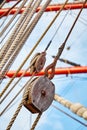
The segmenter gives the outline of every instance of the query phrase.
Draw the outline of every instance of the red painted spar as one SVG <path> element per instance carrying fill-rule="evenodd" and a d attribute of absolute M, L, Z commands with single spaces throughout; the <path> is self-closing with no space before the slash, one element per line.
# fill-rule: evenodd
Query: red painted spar
<path fill-rule="evenodd" d="M 64 8 L 64 10 L 69 10 L 67 9 L 73 10 L 74 9 L 78 9 L 82 8 L 83 4 L 84 3 L 70 3 L 66 4 L 66 6 Z M 57 11 L 61 9 L 59 8 L 61 8 L 63 4 L 55 4 L 53 5 L 49 5 L 46 9 L 45 11 L 47 12 L 52 11 Z M 3 16 L 1 15 L 5 16 L 6 12 L 8 12 L 9 8 L 1 8 L 0 11 L 0 16 Z M 17 10 L 19 8 L 15 7 L 17 8 L 13 8 L 10 12 L 10 14 L 14 14 Z M 21 9 L 20 13 L 22 13 L 25 9 L 27 7 L 25 7 Z M 38 12 L 41 8 L 41 6 L 37 8 L 36 12 Z M 87 2 L 84 6 L 84 8 L 87 8 Z"/>
<path fill-rule="evenodd" d="M 68 74 L 76 74 L 83 73 L 87 73 L 87 66 L 78 66 L 76 67 L 70 67 L 56 68 L 55 71 L 55 75 L 59 75 Z M 12 78 L 12 76 L 17 72 L 15 71 L 8 71 L 5 76 L 6 77 Z M 17 75 L 16 76 L 16 77 L 20 77 L 25 71 L 26 70 L 23 70 L 19 71 Z M 35 75 L 39 76 L 44 75 L 44 70 L 43 70 L 37 74 Z M 30 71 L 27 71 L 24 76 L 25 77 L 31 76 Z M 51 71 L 48 71 L 49 74 L 51 74 Z"/>

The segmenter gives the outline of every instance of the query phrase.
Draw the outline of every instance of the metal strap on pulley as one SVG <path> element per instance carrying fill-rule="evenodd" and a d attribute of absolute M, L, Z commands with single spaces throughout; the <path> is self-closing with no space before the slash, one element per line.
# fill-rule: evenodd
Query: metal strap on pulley
<path fill-rule="evenodd" d="M 28 88 L 29 91 L 26 99 L 24 103 L 24 105 L 27 109 L 33 113 L 41 113 L 48 109 L 52 102 L 54 98 L 55 88 L 54 84 L 48 79 L 48 77 L 43 76 L 41 77 L 37 77 L 33 79 L 30 83 L 30 84 L 27 85 L 25 89 L 24 94 L 24 96 Z"/>

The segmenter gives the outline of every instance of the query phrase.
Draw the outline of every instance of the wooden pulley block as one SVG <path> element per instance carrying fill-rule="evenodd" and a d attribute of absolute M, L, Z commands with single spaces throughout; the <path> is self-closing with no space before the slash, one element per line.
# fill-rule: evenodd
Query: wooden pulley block
<path fill-rule="evenodd" d="M 46 59 L 45 55 L 46 57 L 46 52 L 41 52 L 43 53 L 37 53 L 32 59 L 30 63 L 30 74 L 33 74 L 33 72 L 37 72 L 36 73 L 40 72 L 43 68 L 45 64 Z"/>
<path fill-rule="evenodd" d="M 46 54 L 46 52 L 42 52 L 42 54 L 41 52 L 35 63 L 36 72 L 40 72 L 43 68 L 45 64 L 46 60 L 46 56 L 45 58 Z"/>
<path fill-rule="evenodd" d="M 32 58 L 30 62 L 30 66 L 33 66 L 35 63 L 37 59 L 37 58 L 40 54 L 41 53 L 36 53 L 33 58 Z"/>
<path fill-rule="evenodd" d="M 39 77 L 33 80 L 30 84 L 30 85 L 26 87 L 25 91 L 24 92 L 25 94 L 28 88 L 29 87 L 30 89 L 25 102 L 24 105 L 27 109 L 33 113 L 39 113 L 43 112 L 48 109 L 52 102 L 54 98 L 55 91 L 55 87 L 53 83 L 47 78 L 49 77 L 47 77 L 41 76 L 43 77 Z"/>

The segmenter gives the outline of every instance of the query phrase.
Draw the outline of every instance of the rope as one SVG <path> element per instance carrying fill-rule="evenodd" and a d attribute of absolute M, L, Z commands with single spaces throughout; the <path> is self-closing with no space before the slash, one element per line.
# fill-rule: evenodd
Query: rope
<path fill-rule="evenodd" d="M 19 20 L 17 25 L 16 28 L 14 29 L 14 31 L 13 34 L 11 36 L 13 35 L 14 38 L 17 34 L 18 33 L 18 30 L 19 28 L 17 29 L 18 25 L 19 27 L 22 28 L 20 27 L 23 22 L 26 22 L 24 21 L 25 19 L 23 19 L 23 17 L 26 18 L 26 17 L 24 17 L 25 15 L 27 15 L 27 13 L 29 13 L 30 12 L 30 9 L 29 8 L 31 5 L 33 1 L 30 2 L 30 3 L 28 4 L 28 7 L 27 7 L 29 9 L 25 10 L 25 13 L 23 14 L 23 16 L 21 16 Z M 11 42 L 4 45 L 4 48 L 1 50 L 1 53 L 2 55 L 0 55 L 1 57 L 0 56 L 1 60 L 3 60 L 3 57 L 4 57 L 7 51 L 7 50 L 9 51 L 9 48 L 10 48 L 10 44 L 13 44 L 11 43 L 12 41 Z M 2 78 L 3 78 L 4 73 L 6 72 L 6 69 L 3 70 L 2 74 L 1 74 L 1 80 L 0 80 L 0 83 L 2 82 L 3 79 Z M 15 58 L 17 54 L 15 54 Z M 23 5 L 25 4 L 23 3 Z M 17 30 L 15 30 L 15 29 L 17 29 Z M 7 63 L 9 63 L 8 61 Z M 17 31 L 15 32 L 15 31 Z M 26 2 L 26 1 L 25 1 Z M 29 5 L 30 5 L 30 6 Z M 20 23 L 21 22 L 21 23 Z M 11 37 L 10 37 L 11 38 Z M 11 39 L 10 40 L 11 40 Z"/>
<path fill-rule="evenodd" d="M 0 114 L 0 117 L 2 115 L 11 104 L 22 91 L 26 86 L 29 82 L 30 83 L 35 73 L 35 71 L 32 76 L 29 80 L 30 81 L 27 81 L 23 88 L 21 88 L 17 94 L 15 96 L 8 104 L 3 110 Z M 19 79 L 14 85 L 10 91 L 9 89 L 9 91 L 1 101 L 0 104 L 4 101 L 2 100 L 6 100 L 5 99 L 12 90 L 16 85 L 19 81 Z M 23 76 L 25 74 L 24 72 Z M 20 80 L 22 77 L 21 75 L 21 77 Z M 27 70 L 26 69 L 26 71 L 27 71 Z"/>
<path fill-rule="evenodd" d="M 24 94 L 23 98 L 17 109 L 14 114 L 12 118 L 11 119 L 11 120 L 8 125 L 6 129 L 6 130 L 10 130 L 13 124 L 19 113 L 22 107 L 23 103 L 24 103 L 27 96 L 29 92 L 29 88 L 30 89 L 29 87 Z M 31 79 L 33 78 L 34 74 L 33 74 L 31 78 L 29 80 L 27 86 L 29 84 Z"/>
<path fill-rule="evenodd" d="M 6 2 L 6 0 L 4 0 L 0 5 L 0 9 L 3 7 Z"/>
<path fill-rule="evenodd" d="M 37 124 L 41 117 L 42 113 L 39 113 L 35 121 L 34 120 L 34 124 L 33 124 L 31 129 L 29 130 L 34 130 Z"/>
<path fill-rule="evenodd" d="M 73 103 L 67 100 L 60 96 L 56 94 L 55 93 L 54 100 L 55 100 L 61 104 L 68 108 L 74 113 L 83 118 L 86 120 L 87 120 L 87 108 L 86 108 L 79 103 Z"/>
<path fill-rule="evenodd" d="M 46 46 L 45 51 L 47 51 L 52 42 L 60 28 L 65 19 L 68 14 L 69 10 L 68 10 L 64 17 L 57 28 L 51 39 L 47 45 L 47 48 Z"/>
<path fill-rule="evenodd" d="M 24 103 L 27 97 L 27 96 L 31 89 L 31 85 L 30 87 L 26 87 L 28 88 L 25 92 L 22 100 L 14 114 L 11 120 L 6 129 L 6 130 L 10 130 L 14 122 L 22 107 L 22 106 Z M 34 120 L 34 124 L 32 126 L 31 130 L 35 130 L 34 129 L 36 126 L 42 114 L 43 113 L 39 113 L 35 121 Z M 32 79 L 34 75 L 34 73 L 27 84 L 27 86 L 29 86 L 31 78 Z"/>
<path fill-rule="evenodd" d="M 9 28 L 4 36 L 0 42 L 1 45 L 9 33 L 13 28 L 16 24 L 19 18 L 20 17 L 18 17 L 14 24 Z M 2 49 L 1 47 L 0 52 L 2 50 L 4 46 L 2 46 Z M 13 17 L 12 18 L 15 16 L 13 14 Z M 12 22 L 11 23 L 14 21 L 12 19 Z M 7 22 L 6 26 L 8 24 Z M 9 25 L 10 25 L 10 24 L 9 23 Z M 0 58 L 0 60 L 1 60 L 1 59 Z"/>
<path fill-rule="evenodd" d="M 33 2 L 33 0 L 31 0 L 28 4 L 25 10 L 22 14 L 17 24 L 12 33 L 6 42 L 3 49 L 1 50 L 0 55 L 0 62 L 2 60 L 5 55 L 7 51 L 8 49 L 9 51 L 9 47 L 10 48 L 13 41 L 15 37 L 16 34 L 17 36 L 17 33 L 16 33 L 22 22 L 25 18 L 27 14 L 30 9 L 30 7 Z"/>
<path fill-rule="evenodd" d="M 87 127 L 87 124 L 86 124 L 75 118 L 69 114 L 57 107 L 58 106 L 53 105 L 52 106 L 58 110 L 66 115 L 79 123 L 84 126 Z"/>
<path fill-rule="evenodd" d="M 68 34 L 64 42 L 65 43 L 66 43 L 74 27 L 81 13 L 83 9 L 85 4 L 86 4 L 87 0 L 85 0 L 83 3 L 83 5 L 76 18 Z"/>
<path fill-rule="evenodd" d="M 10 130 L 16 118 L 20 111 L 22 107 L 23 103 L 21 102 L 18 107 L 17 110 L 16 110 L 14 115 L 13 116 L 13 117 L 10 122 L 6 129 L 6 130 Z"/>
<path fill-rule="evenodd" d="M 27 33 L 31 33 L 32 30 L 38 21 L 39 19 L 42 15 L 44 11 L 50 2 L 50 0 L 48 0 L 43 6 L 41 10 L 40 10 L 35 18 L 34 17 L 33 23 L 31 23 L 30 27 L 28 29 Z M 2 96 L 9 86 L 14 79 L 16 75 L 23 66 L 32 53 L 39 43 L 37 43 L 31 51 L 24 61 L 18 69 L 14 76 L 13 77 L 10 81 L 6 86 L 3 91 L 3 93 L 2 91 L 0 95 Z M 23 42 L 24 43 L 26 39 L 26 37 L 24 37 L 29 35 L 28 34 L 24 36 L 23 39 L 22 43 Z"/>
<path fill-rule="evenodd" d="M 67 2 L 67 0 L 60 10 L 55 17 L 46 30 L 42 35 L 40 39 L 39 39 L 37 43 L 38 45 L 48 30 L 52 25 L 54 21 L 55 21 L 57 17 L 60 13 L 64 7 Z M 30 24 L 30 27 L 27 29 L 25 35 L 26 33 L 26 37 L 25 40 L 28 36 L 28 33 L 27 33 L 29 29 L 31 26 Z M 16 51 L 16 53 L 17 53 L 17 52 Z"/>
<path fill-rule="evenodd" d="M 2 99 L 0 103 L 2 103 L 10 93 L 15 87 L 25 74 L 29 69 L 31 67 L 29 66 L 21 76 L 15 83 L 12 87 L 6 94 Z M 4 88 L 0 96 L 2 96 L 7 89 L 9 84 L 6 84 L 8 85 L 5 87 L 5 90 Z"/>
<path fill-rule="evenodd" d="M 24 84 L 23 89 L 22 87 L 19 91 L 14 97 L 7 105 L 0 114 L 0 116 L 3 114 L 12 103 L 22 91 L 26 86 L 30 80 L 28 81 L 27 81 L 25 85 Z M 3 98 L 0 103 L 1 105 L 2 102 L 5 98 Z M 6 96 L 5 95 L 5 97 L 6 97 Z"/>
<path fill-rule="evenodd" d="M 56 15 L 45 31 L 35 45 L 29 54 L 28 54 L 28 56 L 26 57 L 25 61 L 22 63 L 22 65 L 19 67 L 19 69 L 18 69 L 17 73 L 13 77 L 10 81 L 6 86 L 2 93 L 1 93 L 1 97 L 7 89 L 9 86 L 11 84 L 14 78 L 19 71 L 23 66 L 38 45 L 44 36 L 47 33 L 48 29 L 50 28 L 62 10 L 64 8 L 68 0 L 66 0 L 66 2 L 64 3 L 64 5 L 61 7 L 60 11 Z M 29 28 L 25 31 L 28 32 L 29 31 Z M 5 98 L 2 99 L 4 100 Z M 27 36 L 26 34 L 25 36 Z M 4 96 L 7 97 L 7 96 Z M 25 71 L 25 72 L 27 72 Z M 24 75 L 25 73 L 23 75 Z M 20 81 L 20 79 L 19 80 Z M 8 93 L 8 94 L 10 94 Z M 36 16 L 37 17 L 37 16 Z M 31 27 L 31 26 L 30 26 Z M 27 34 L 27 33 L 26 33 Z M 16 52 L 17 53 L 17 52 Z M 17 83 L 18 83 L 18 82 Z M 14 88 L 14 87 L 13 87 Z"/>
<path fill-rule="evenodd" d="M 59 59 L 65 47 L 67 41 L 76 23 L 82 11 L 87 0 L 84 1 L 86 2 L 84 2 L 82 7 L 77 16 L 69 32 L 65 40 L 62 44 L 58 49 L 57 55 L 55 57 L 53 63 L 52 63 L 46 67 L 45 72 L 45 76 L 48 76 L 50 78 L 48 79 L 53 79 L 55 71 L 55 67 L 57 63 L 57 62 Z M 48 75 L 48 72 L 51 68 L 51 73 L 52 74 Z"/>
<path fill-rule="evenodd" d="M 13 21 L 20 11 L 24 5 L 27 1 L 28 0 L 23 0 L 22 4 L 18 7 L 18 9 L 11 19 L 9 21 L 2 30 L 2 33 L 1 31 L 0 36 L 2 36 L 5 31 L 6 31 L 9 26 Z M 18 0 L 18 2 L 19 2 L 19 1 Z"/>
<path fill-rule="evenodd" d="M 66 0 L 64 4 L 60 9 L 54 18 L 45 31 L 42 35 L 41 37 L 37 42 L 38 45 L 42 39 L 45 35 L 49 29 L 55 21 L 56 19 L 59 15 L 65 6 L 67 4 L 68 0 Z M 25 35 L 28 31 L 28 28 L 25 33 Z M 2 51 L 5 52 L 5 50 Z M 28 37 L 27 34 L 26 36 Z M 7 46 L 8 48 L 8 45 Z M 6 48 L 6 50 L 7 50 L 7 49 Z M 2 59 L 2 58 L 1 57 L 1 59 Z"/>
<path fill-rule="evenodd" d="M 21 39 L 22 38 L 24 38 L 22 36 L 25 29 L 33 16 L 36 11 L 37 7 L 40 5 L 41 1 L 42 0 L 39 0 L 34 3 L 36 4 L 34 4 L 32 9 L 24 24 L 22 28 L 20 30 L 17 36 L 13 42 L 13 43 L 10 48 L 6 55 L 5 56 L 2 62 L 1 63 L 1 70 L 10 57 L 10 55 L 11 55 L 14 50 L 15 52 L 15 48 L 16 48 L 18 44 Z M 7 69 L 6 67 L 1 73 L 2 77 L 4 75 Z M 31 29 L 31 31 L 32 31 L 32 30 Z M 9 68 L 9 65 L 8 66 Z"/>
<path fill-rule="evenodd" d="M 0 16 L 1 19 L 4 15 L 7 15 L 7 18 L 13 8 L 18 4 L 19 4 L 21 0 L 19 0 L 10 8 L 9 9 L 9 10 Z"/>

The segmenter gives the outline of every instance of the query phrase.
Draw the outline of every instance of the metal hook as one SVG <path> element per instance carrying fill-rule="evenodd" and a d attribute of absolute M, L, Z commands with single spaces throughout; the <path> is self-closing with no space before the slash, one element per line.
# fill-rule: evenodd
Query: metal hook
<path fill-rule="evenodd" d="M 46 67 L 45 72 L 45 76 L 46 76 L 50 79 L 52 79 L 54 76 L 55 72 L 55 68 L 54 61 L 53 63 Z M 50 75 L 48 75 L 48 71 L 51 70 Z"/>

